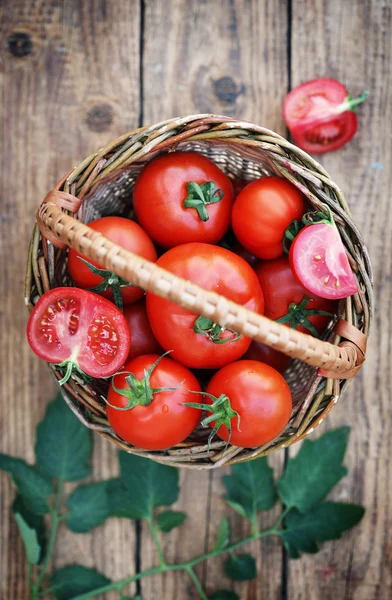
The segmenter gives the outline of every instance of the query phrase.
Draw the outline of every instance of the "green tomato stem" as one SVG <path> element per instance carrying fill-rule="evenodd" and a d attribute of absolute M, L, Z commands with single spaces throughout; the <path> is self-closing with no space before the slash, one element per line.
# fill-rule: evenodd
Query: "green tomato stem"
<path fill-rule="evenodd" d="M 189 567 L 184 570 L 188 573 L 188 574 L 192 580 L 197 590 L 201 600 L 208 600 L 208 598 L 204 591 L 204 590 L 200 581 L 193 569 L 192 567 Z"/>
<path fill-rule="evenodd" d="M 163 551 L 162 546 L 159 539 L 158 532 L 156 528 L 152 517 L 148 519 L 147 520 L 148 524 L 157 549 L 159 559 L 159 563 L 161 567 L 166 567 L 167 565 L 165 560 Z"/>
<path fill-rule="evenodd" d="M 51 515 L 52 519 L 50 536 L 45 556 L 38 576 L 36 582 L 31 590 L 30 600 L 34 600 L 41 595 L 39 593 L 42 581 L 46 573 L 47 567 L 54 548 L 59 521 L 59 513 L 64 483 L 62 479 L 59 479 L 54 505 L 51 511 Z"/>

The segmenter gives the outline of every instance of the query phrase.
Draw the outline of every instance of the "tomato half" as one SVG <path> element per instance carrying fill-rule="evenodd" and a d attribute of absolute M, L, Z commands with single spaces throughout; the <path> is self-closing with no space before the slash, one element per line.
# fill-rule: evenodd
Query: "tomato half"
<path fill-rule="evenodd" d="M 120 299 L 124 305 L 132 303 L 140 299 L 144 293 L 142 289 L 129 284 L 109 271 L 104 270 L 98 263 L 85 257 L 71 248 L 68 257 L 68 269 L 73 280 L 78 287 L 91 290 L 113 300 L 115 294 L 116 304 Z M 99 232 L 109 240 L 138 255 L 151 261 L 155 262 L 157 255 L 154 245 L 149 237 L 138 224 L 129 219 L 121 217 L 104 217 L 89 223 L 89 227 L 95 231 Z M 100 274 L 94 273 L 80 258 L 87 260 L 96 269 L 103 270 Z"/>
<path fill-rule="evenodd" d="M 291 269 L 288 256 L 284 255 L 272 261 L 267 261 L 258 265 L 255 270 L 264 296 L 265 304 L 264 315 L 273 320 L 282 320 L 286 325 L 316 336 L 324 330 L 337 310 L 337 303 L 332 300 L 328 300 L 308 291 L 297 279 Z M 320 311 L 329 313 L 330 315 L 316 314 Z"/>
<path fill-rule="evenodd" d="M 284 373 L 290 365 L 290 357 L 262 343 L 253 340 L 249 348 L 244 356 L 245 359 L 258 361 L 266 364 L 277 370 L 280 373 Z"/>
<path fill-rule="evenodd" d="M 336 226 L 331 224 L 323 223 L 318 223 L 305 227 L 295 238 L 290 249 L 289 257 L 292 270 L 298 280 L 309 293 L 315 294 L 322 298 L 335 300 L 348 297 L 358 292 L 358 285 L 352 270 L 343 244 Z"/>
<path fill-rule="evenodd" d="M 366 93 L 355 99 L 351 99 L 345 87 L 338 81 L 326 78 L 320 78 L 303 83 L 291 91 L 286 97 L 283 108 L 283 115 L 296 144 L 306 151 L 314 154 L 330 152 L 343 146 L 352 138 L 357 130 L 357 117 L 354 111 L 354 107 L 365 100 L 368 94 Z"/>
<path fill-rule="evenodd" d="M 225 366 L 214 375 L 207 388 L 206 407 L 211 406 L 207 411 L 207 421 L 212 418 L 214 414 L 221 415 L 215 420 L 208 421 L 213 430 L 218 427 L 216 433 L 220 438 L 237 446 L 249 448 L 260 446 L 272 440 L 282 432 L 288 423 L 292 409 L 292 398 L 289 386 L 280 373 L 266 364 L 250 360 L 243 360 Z M 218 399 L 216 403 L 213 398 Z M 211 416 L 208 411 L 212 411 Z M 231 426 L 231 436 L 229 430 Z"/>
<path fill-rule="evenodd" d="M 63 384 L 68 379 L 73 368 L 95 378 L 111 376 L 118 371 L 125 361 L 130 349 L 130 333 L 123 314 L 109 301 L 95 294 L 76 288 L 60 287 L 48 291 L 39 299 L 30 316 L 27 326 L 27 339 L 34 353 L 47 362 L 63 366 L 67 369 Z"/>
<path fill-rule="evenodd" d="M 127 361 L 142 355 L 149 354 L 162 354 L 163 350 L 154 336 L 146 311 L 145 300 L 141 300 L 136 303 L 124 307 L 123 313 L 131 333 L 132 341 L 130 350 L 127 359 Z"/>
<path fill-rule="evenodd" d="M 173 350 L 172 357 L 188 367 L 197 368 L 218 368 L 242 356 L 249 346 L 251 339 L 241 336 L 229 329 L 222 328 L 211 321 L 197 315 L 167 300 L 148 293 L 146 302 L 148 315 L 154 335 L 165 350 Z M 158 259 L 157 265 L 173 273 L 196 283 L 205 289 L 214 291 L 258 313 L 263 313 L 264 300 L 256 274 L 245 261 L 230 251 L 220 247 L 197 243 L 190 243 L 171 249 Z"/>
<path fill-rule="evenodd" d="M 158 157 L 146 165 L 136 181 L 133 197 L 135 211 L 140 224 L 156 243 L 166 248 L 190 242 L 217 243 L 229 228 L 231 211 L 234 195 L 232 181 L 214 163 L 202 155 L 191 152 L 173 152 Z"/>
<path fill-rule="evenodd" d="M 300 219 L 305 211 L 305 200 L 297 188 L 287 180 L 276 177 L 266 177 L 252 182 L 241 191 L 234 204 L 232 214 L 232 224 L 235 235 L 241 244 L 252 254 L 260 258 L 267 259 L 278 258 L 283 252 L 282 242 L 286 230 L 292 221 Z"/>
<path fill-rule="evenodd" d="M 196 402 L 203 397 L 188 391 L 200 392 L 201 388 L 195 376 L 185 367 L 167 357 L 151 354 L 135 358 L 125 365 L 124 372 L 115 376 L 108 394 L 107 417 L 113 429 L 122 439 L 135 446 L 149 450 L 163 450 L 181 442 L 194 430 L 200 420 L 200 411 L 182 405 L 188 401 Z"/>

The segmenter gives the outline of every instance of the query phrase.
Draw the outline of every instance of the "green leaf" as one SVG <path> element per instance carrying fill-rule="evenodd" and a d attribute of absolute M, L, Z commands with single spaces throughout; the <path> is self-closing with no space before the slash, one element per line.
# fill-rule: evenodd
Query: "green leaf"
<path fill-rule="evenodd" d="M 257 574 L 255 561 L 254 557 L 248 554 L 243 554 L 239 555 L 230 556 L 224 563 L 224 570 L 226 575 L 232 579 L 236 581 L 245 581 L 250 580 L 255 578 Z"/>
<path fill-rule="evenodd" d="M 87 464 L 91 451 L 91 439 L 89 431 L 78 419 L 69 408 L 59 394 L 56 399 L 48 405 L 44 420 L 37 426 L 37 437 L 35 450 L 38 467 L 42 473 L 52 478 L 58 478 L 68 481 L 76 481 L 87 477 L 91 471 L 91 467 Z"/>
<path fill-rule="evenodd" d="M 70 565 L 57 570 L 51 577 L 51 585 L 56 588 L 54 594 L 56 600 L 70 600 L 76 596 L 93 590 L 100 587 L 111 583 L 111 581 L 104 575 L 92 569 L 79 565 Z"/>
<path fill-rule="evenodd" d="M 6 471 L 10 474 L 19 493 L 23 498 L 25 506 L 31 511 L 36 514 L 44 514 L 49 512 L 50 508 L 46 500 L 54 491 L 51 482 L 34 467 L 30 465 L 23 460 L 0 453 L 0 469 Z"/>
<path fill-rule="evenodd" d="M 228 493 L 224 497 L 227 503 L 244 517 L 252 520 L 259 510 L 267 511 L 274 506 L 276 499 L 276 494 L 273 477 L 273 470 L 268 464 L 267 457 L 263 457 L 249 462 L 239 463 L 232 466 L 232 474 L 229 476 L 224 476 L 223 481 Z"/>
<path fill-rule="evenodd" d="M 37 533 L 35 529 L 30 527 L 23 518 L 21 514 L 15 512 L 15 519 L 25 548 L 28 561 L 31 564 L 37 564 L 39 561 L 41 550 L 38 540 Z"/>
<path fill-rule="evenodd" d="M 68 498 L 66 505 L 70 512 L 67 516 L 67 525 L 70 530 L 79 533 L 84 533 L 102 524 L 110 515 L 110 507 L 108 495 L 110 480 L 91 484 L 78 486 L 71 494 Z"/>
<path fill-rule="evenodd" d="M 216 551 L 220 551 L 228 545 L 230 537 L 229 524 L 227 518 L 222 518 L 218 529 L 216 541 L 213 550 Z"/>
<path fill-rule="evenodd" d="M 223 590 L 221 590 L 216 591 L 211 597 L 210 595 L 210 600 L 240 600 L 240 598 L 235 592 L 228 590 L 221 589 Z"/>
<path fill-rule="evenodd" d="M 158 527 L 162 532 L 169 532 L 174 528 L 182 525 L 187 517 L 186 513 L 178 511 L 172 511 L 168 510 L 170 511 L 165 511 L 160 513 L 156 519 Z"/>
<path fill-rule="evenodd" d="M 42 559 L 46 549 L 46 535 L 44 519 L 41 515 L 38 515 L 30 511 L 23 501 L 22 496 L 18 495 L 15 499 L 12 505 L 12 511 L 15 517 L 19 514 L 23 520 L 30 528 L 36 532 L 37 541 L 40 548 L 40 552 L 38 562 Z"/>
<path fill-rule="evenodd" d="M 178 469 L 160 464 L 148 459 L 120 451 L 119 455 L 120 469 L 120 478 L 111 482 L 109 486 L 109 501 L 111 513 L 117 516 L 134 519 L 151 517 L 154 507 L 173 504 L 177 500 L 179 491 L 178 478 Z"/>
<path fill-rule="evenodd" d="M 350 430 L 347 426 L 323 434 L 319 439 L 312 441 L 305 439 L 296 457 L 289 459 L 284 473 L 278 482 L 278 494 L 286 506 L 297 508 L 300 512 L 305 513 L 322 500 L 340 480 L 347 474 L 347 470 L 342 464 L 347 446 Z"/>
<path fill-rule="evenodd" d="M 315 507 L 310 513 L 302 514 L 297 509 L 292 509 L 288 514 L 285 520 L 285 528 L 280 534 L 288 553 L 291 558 L 300 558 L 301 552 L 308 553 L 316 553 L 319 549 L 318 542 L 323 542 L 329 540 L 335 540 L 340 538 L 342 533 L 358 524 L 361 520 L 365 512 L 364 508 L 358 505 L 342 503 L 325 502 Z"/>

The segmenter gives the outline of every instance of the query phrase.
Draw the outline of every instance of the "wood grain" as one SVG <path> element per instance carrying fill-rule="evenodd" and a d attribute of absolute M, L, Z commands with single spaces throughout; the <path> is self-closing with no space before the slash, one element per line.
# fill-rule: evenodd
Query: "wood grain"
<path fill-rule="evenodd" d="M 1 451 L 33 460 L 35 424 L 42 418 L 46 402 L 53 397 L 54 389 L 47 368 L 31 352 L 25 339 L 26 311 L 23 300 L 23 281 L 27 248 L 36 208 L 49 189 L 75 164 L 109 140 L 139 124 L 139 2 L 87 2 L 50 0 L 10 1 L 1 5 L 1 87 L 2 91 L 1 146 L 3 151 L 0 202 L 0 282 L 1 289 L 0 326 L 0 406 Z M 96 567 L 116 579 L 135 570 L 135 524 L 113 520 L 91 534 L 75 536 L 63 529 L 64 534 L 53 561 L 53 568 L 76 562 Z M 8 478 L 1 472 L 0 518 L 2 530 L 0 550 L 0 598 L 22 600 L 28 597 L 24 552 L 9 509 L 14 493 Z M 115 449 L 97 436 L 95 440 L 94 476 L 98 478 L 114 475 L 116 468 Z M 23 33 L 31 43 L 31 53 L 21 57 L 13 55 L 6 42 L 16 33 Z"/>
<path fill-rule="evenodd" d="M 286 2 L 270 0 L 262 3 L 257 0 L 228 2 L 227 0 L 195 2 L 188 0 L 147 1 L 145 3 L 143 65 L 143 114 L 145 123 L 153 123 L 172 116 L 206 112 L 210 112 L 254 120 L 284 134 L 285 130 L 279 107 L 287 90 L 287 85 Z M 191 471 L 182 474 L 182 493 L 177 507 L 189 513 L 189 519 L 178 533 L 167 537 L 166 548 L 169 555 L 186 558 L 213 547 L 220 520 L 223 516 L 229 516 L 233 539 L 250 534 L 248 525 L 221 500 L 223 489 L 221 478 L 224 472 L 202 473 Z M 281 569 L 282 549 L 277 539 L 255 543 L 250 549 L 256 557 L 258 569 L 258 579 L 248 584 L 236 584 L 235 588 L 242 598 L 258 600 L 277 597 L 281 587 Z M 142 592 L 147 598 L 158 597 L 163 600 L 197 597 L 187 578 L 182 575 L 167 574 L 164 585 L 159 589 L 159 581 L 148 579 L 141 581 Z M 219 588 L 231 589 L 233 583 L 223 574 L 222 559 L 218 558 L 199 568 L 198 572 L 209 594 Z M 157 557 L 151 558 L 151 545 L 142 539 L 142 568 L 149 568 Z M 279 468 L 284 457 L 281 453 L 271 461 Z M 169 31 L 171 43 L 166 42 Z"/>
<path fill-rule="evenodd" d="M 341 79 L 353 95 L 369 88 L 371 97 L 359 111 L 359 135 L 345 148 L 320 160 L 345 191 L 356 221 L 368 242 L 375 272 L 377 311 L 366 365 L 328 419 L 326 428 L 349 423 L 353 428 L 346 462 L 351 474 L 337 488 L 335 498 L 365 504 L 368 513 L 360 527 L 334 544 L 327 544 L 321 553 L 286 565 L 279 541 L 270 538 L 249 548 L 257 558 L 258 580 L 233 586 L 243 600 L 289 599 L 294 600 L 386 600 L 392 596 L 391 493 L 391 342 L 390 326 L 391 286 L 391 149 L 389 127 L 391 120 L 391 8 L 389 0 L 339 2 L 268 0 L 67 0 L 7 0 L 1 3 L 0 83 L 2 91 L 1 118 L 2 155 L 0 185 L 0 411 L 1 451 L 33 460 L 35 426 L 54 391 L 46 366 L 33 356 L 25 341 L 26 312 L 23 303 L 23 276 L 28 241 L 36 207 L 49 189 L 78 161 L 143 120 L 147 124 L 177 115 L 210 111 L 249 119 L 285 134 L 280 108 L 291 77 L 291 84 L 323 75 Z M 181 472 L 182 492 L 175 508 L 189 513 L 188 522 L 162 539 L 168 560 L 183 560 L 213 546 L 220 517 L 229 517 L 233 539 L 248 533 L 247 524 L 223 503 L 221 472 Z M 158 562 L 148 531 L 143 530 L 138 558 L 134 524 L 113 519 L 90 534 L 75 535 L 62 529 L 62 540 L 55 553 L 53 568 L 74 562 L 96 567 L 115 580 L 135 571 L 137 557 L 144 569 Z M 9 510 L 14 493 L 7 477 L 0 474 L 0 599 L 23 600 L 28 597 L 24 552 Z M 171 574 L 142 581 L 143 600 L 180 600 L 197 597 L 193 586 L 182 574 Z M 116 473 L 115 449 L 110 443 L 95 437 L 94 478 L 107 478 Z M 198 574 L 209 592 L 233 585 L 224 576 L 220 558 L 198 568 Z M 276 453 L 271 461 L 278 471 L 282 468 L 283 453 Z M 274 515 L 267 514 L 263 526 L 268 526 Z M 119 595 L 107 594 L 104 600 L 113 600 Z M 127 593 L 133 595 L 137 586 L 131 586 Z"/>
<path fill-rule="evenodd" d="M 392 110 L 392 82 L 390 66 L 391 49 L 391 5 L 388 1 L 364 2 L 359 0 L 348 3 L 300 1 L 293 3 L 292 36 L 292 85 L 323 75 L 335 78 L 345 83 L 351 95 L 357 96 L 366 88 L 370 93 L 369 100 L 358 110 L 359 132 L 350 144 L 338 152 L 323 156 L 321 162 L 344 191 L 356 222 L 367 241 L 374 268 L 376 296 L 376 314 L 365 366 L 329 417 L 326 426 L 330 428 L 345 424 L 351 425 L 352 431 L 346 463 L 350 472 L 333 495 L 336 499 L 361 503 L 367 508 L 367 514 L 359 527 L 339 541 L 327 545 L 320 554 L 289 563 L 288 598 L 295 600 L 306 598 L 329 600 L 339 598 L 361 600 L 385 600 L 392 597 L 391 502 L 392 446 L 391 373 L 391 345 L 390 322 L 392 294 L 391 279 L 391 242 L 392 212 L 390 199 L 391 179 L 391 144 L 389 128 L 385 124 L 390 123 Z"/>

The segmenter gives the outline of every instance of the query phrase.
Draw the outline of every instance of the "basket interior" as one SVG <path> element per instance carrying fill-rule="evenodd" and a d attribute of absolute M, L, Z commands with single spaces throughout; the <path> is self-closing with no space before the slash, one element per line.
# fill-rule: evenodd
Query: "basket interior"
<path fill-rule="evenodd" d="M 85 197 L 76 217 L 86 223 L 101 217 L 111 215 L 133 217 L 132 192 L 136 179 L 146 160 L 152 160 L 158 153 L 150 153 L 143 161 L 113 172 L 91 189 Z M 267 175 L 281 175 L 265 151 L 226 144 L 222 142 L 195 142 L 183 142 L 176 146 L 176 150 L 191 150 L 207 156 L 232 178 L 237 177 L 249 181 Z M 105 380 L 95 380 L 88 387 L 84 382 L 75 383 L 74 389 L 77 393 L 68 394 L 66 390 L 62 389 L 66 401 L 88 427 L 95 429 L 108 436 L 116 438 L 104 415 L 102 395 L 106 395 L 108 384 Z M 278 439 L 274 440 L 273 445 L 277 444 L 289 435 L 294 433 L 290 426 L 298 411 L 300 404 L 311 389 L 316 393 L 315 383 L 319 383 L 319 387 L 325 385 L 325 380 L 317 381 L 316 369 L 296 360 L 292 360 L 290 366 L 285 375 L 293 396 L 293 411 L 291 420 L 287 428 Z M 54 275 L 53 286 L 66 285 L 73 285 L 67 270 L 67 251 L 63 251 L 59 258 Z M 178 452 L 195 444 L 205 444 L 209 432 L 200 427 L 183 443 L 178 446 Z M 215 449 L 223 448 L 226 443 L 219 441 L 213 443 Z M 78 389 L 80 394 L 89 395 L 88 408 L 82 396 L 78 395 Z M 322 411 L 327 400 L 321 402 L 315 415 Z M 96 404 L 97 411 L 90 410 L 93 399 Z M 328 337 L 331 327 L 326 330 L 324 337 Z M 124 443 L 124 447 L 129 450 L 129 446 Z"/>

